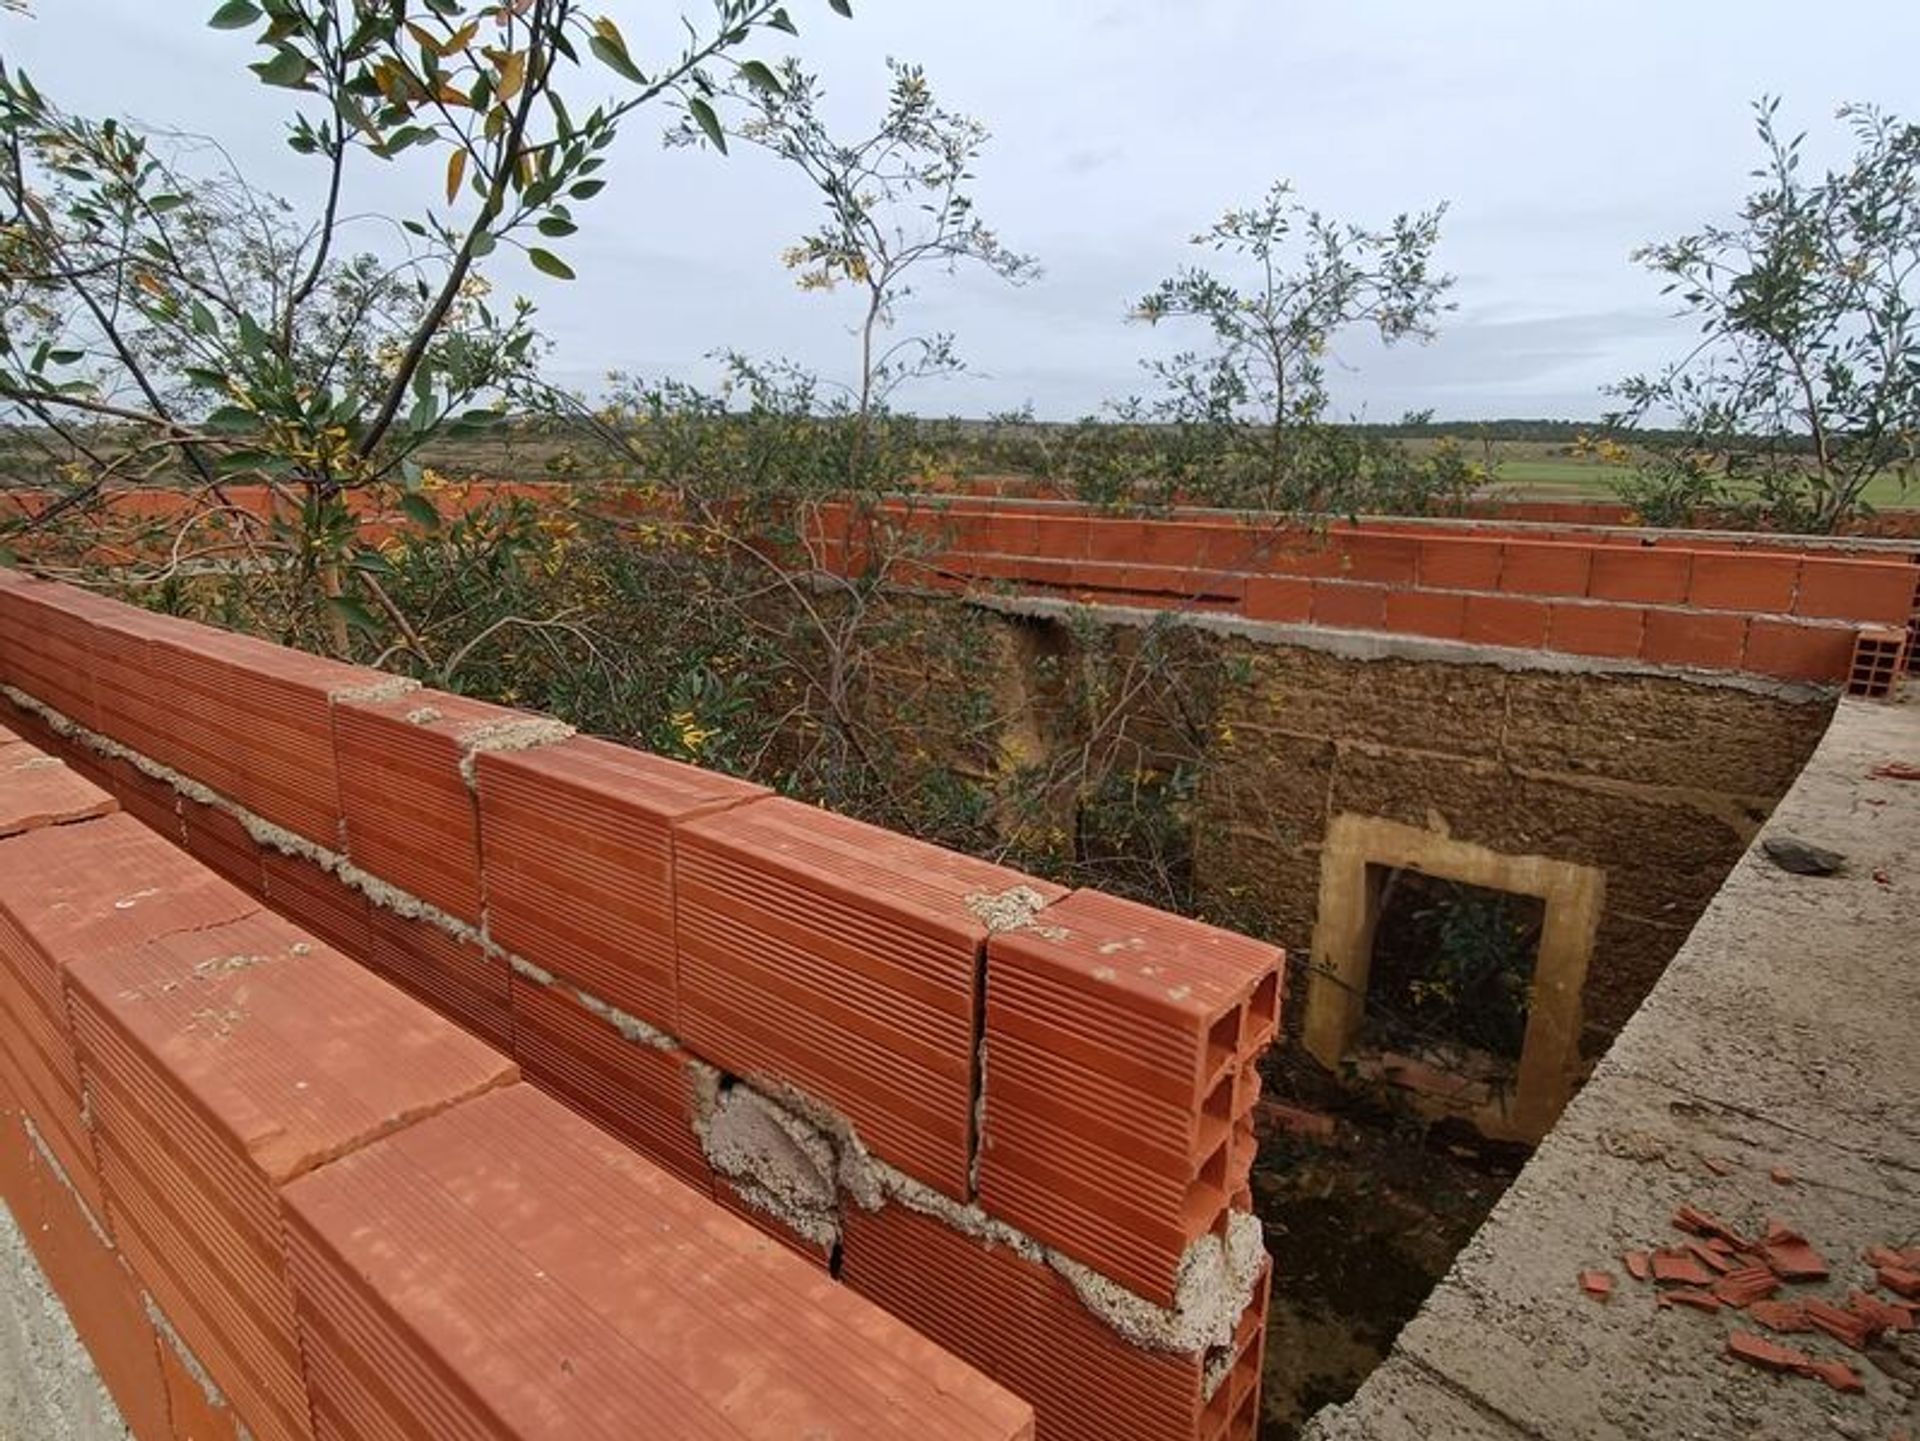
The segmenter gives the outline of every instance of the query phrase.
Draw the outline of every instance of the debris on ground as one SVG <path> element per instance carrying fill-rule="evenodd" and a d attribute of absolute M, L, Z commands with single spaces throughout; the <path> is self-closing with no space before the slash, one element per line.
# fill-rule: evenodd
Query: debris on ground
<path fill-rule="evenodd" d="M 1841 853 L 1809 843 L 1787 834 L 1777 834 L 1765 838 L 1762 844 L 1765 852 L 1780 868 L 1794 874 L 1810 876 L 1828 876 L 1837 873 L 1845 864 L 1845 856 Z"/>
<path fill-rule="evenodd" d="M 1905 781 L 1920 781 L 1920 766 L 1902 762 L 1888 762 L 1874 768 L 1871 775 L 1877 778 Z"/>
<path fill-rule="evenodd" d="M 1623 1252 L 1622 1263 L 1632 1280 L 1654 1286 L 1656 1306 L 1716 1313 L 1729 1309 L 1768 1333 L 1822 1336 L 1886 1368 L 1882 1337 L 1920 1330 L 1920 1247 L 1868 1247 L 1860 1257 L 1873 1276 L 1873 1284 L 1896 1300 L 1856 1285 L 1841 1299 L 1821 1295 L 1785 1296 L 1782 1290 L 1829 1280 L 1833 1269 L 1806 1236 L 1780 1219 L 1769 1220 L 1759 1237 L 1747 1237 L 1722 1220 L 1688 1203 L 1675 1210 L 1671 1224 L 1686 1238 L 1678 1245 Z M 1866 1388 L 1859 1372 L 1843 1360 L 1820 1357 L 1749 1330 L 1735 1330 L 1726 1337 L 1726 1354 L 1736 1360 L 1774 1373 L 1818 1380 L 1840 1393 L 1860 1393 Z M 1584 1269 L 1578 1279 L 1582 1292 L 1601 1300 L 1612 1300 L 1615 1286 L 1610 1272 Z M 1771 1175 L 1780 1185 L 1793 1182 L 1792 1174 L 1776 1168 Z"/>

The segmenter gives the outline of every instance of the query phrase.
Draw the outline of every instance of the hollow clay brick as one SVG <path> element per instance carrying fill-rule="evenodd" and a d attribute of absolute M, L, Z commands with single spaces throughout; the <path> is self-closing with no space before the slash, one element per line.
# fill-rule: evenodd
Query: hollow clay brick
<path fill-rule="evenodd" d="M 1689 603 L 1696 608 L 1761 613 L 1784 613 L 1792 611 L 1801 570 L 1801 559 L 1790 555 L 1700 552 L 1695 556 L 1689 593 Z"/>
<path fill-rule="evenodd" d="M 347 855 L 357 867 L 473 926 L 481 921 L 482 899 L 477 806 L 462 768 L 473 739 L 490 728 L 533 718 L 506 708 L 436 691 L 417 691 L 392 700 L 341 702 L 332 711 Z"/>
<path fill-rule="evenodd" d="M 1742 668 L 1752 672 L 1792 680 L 1838 683 L 1846 679 L 1853 659 L 1855 631 L 1841 625 L 1794 622 L 1758 615 L 1752 622 Z"/>
<path fill-rule="evenodd" d="M 1315 580 L 1312 587 L 1311 618 L 1313 624 L 1338 629 L 1377 631 L 1385 627 L 1389 588 L 1383 585 L 1330 580 Z"/>
<path fill-rule="evenodd" d="M 1706 669 L 1731 670 L 1740 668 L 1745 651 L 1750 620 L 1742 614 L 1658 608 L 1648 609 L 1641 656 L 1650 663 Z"/>
<path fill-rule="evenodd" d="M 1593 548 L 1585 545 L 1549 542 L 1506 542 L 1503 547 L 1500 589 L 1505 593 L 1562 597 L 1580 597 L 1587 594 Z"/>
<path fill-rule="evenodd" d="M 1633 658 L 1641 653 L 1648 612 L 1643 606 L 1557 602 L 1551 608 L 1547 646 L 1551 650 L 1594 657 Z"/>
<path fill-rule="evenodd" d="M 0 840 L 28 831 L 100 817 L 119 809 L 116 799 L 58 759 L 21 742 L 0 747 Z"/>
<path fill-rule="evenodd" d="M 1794 604 L 1795 613 L 1804 616 L 1899 624 L 1907 622 L 1916 612 L 1916 586 L 1920 586 L 1920 567 L 1909 560 L 1828 559 L 1810 556 L 1802 561 L 1799 589 Z"/>
<path fill-rule="evenodd" d="M 1035 925 L 994 935 L 988 946 L 985 1105 L 979 1188 L 986 1210 L 1162 1304 L 1171 1303 L 1180 1256 L 1196 1238 L 1223 1228 L 1238 1176 L 1234 1140 L 1242 1126 L 1249 1140 L 1258 1089 L 1254 1057 L 1241 1048 L 1256 994 L 1275 986 L 1285 956 L 1275 947 L 1096 892 L 1080 891 L 1042 913 Z"/>
<path fill-rule="evenodd" d="M 600 740 L 579 737 L 529 751 L 480 755 L 476 765 L 490 934 L 503 947 L 662 1030 L 677 1031 L 673 928 L 674 856 L 678 829 L 686 822 L 766 796 L 761 787 Z"/>
<path fill-rule="evenodd" d="M 356 954 L 370 969 L 464 1029 L 499 1050 L 512 1052 L 512 1013 L 509 992 L 509 968 L 505 957 L 480 945 L 477 940 L 455 936 L 427 919 L 405 917 L 378 905 L 369 907 L 369 938 L 366 951 Z"/>
<path fill-rule="evenodd" d="M 75 1034 L 92 1100 L 94 1127 L 113 1230 L 146 1286 L 251 1430 L 264 1438 L 307 1435 L 306 1398 L 281 1244 L 277 1186 L 415 1119 L 514 1078 L 512 1064 L 292 925 L 265 912 L 226 924 L 171 934 L 77 960 L 67 972 Z"/>
<path fill-rule="evenodd" d="M 271 849 L 263 851 L 261 859 L 265 885 L 263 897 L 268 907 L 321 940 L 357 960 L 367 961 L 371 945 L 370 905 L 365 895 L 309 858 L 287 855 Z"/>
<path fill-rule="evenodd" d="M 1411 590 L 1396 590 L 1387 597 L 1383 627 L 1390 632 L 1444 639 L 1459 639 L 1464 631 L 1467 597 L 1461 594 Z"/>
<path fill-rule="evenodd" d="M 1417 581 L 1422 588 L 1464 591 L 1492 592 L 1498 589 L 1503 547 L 1495 540 L 1451 536 L 1423 538 L 1420 542 Z"/>
<path fill-rule="evenodd" d="M 680 1033 L 701 1057 L 736 1074 L 791 1084 L 849 1117 L 875 1153 L 956 1199 L 968 1196 L 979 967 L 990 924 L 1006 923 L 1065 892 L 1015 872 L 782 798 L 758 802 L 687 823 L 676 834 Z"/>
<path fill-rule="evenodd" d="M 1678 548 L 1624 547 L 1598 547 L 1593 551 L 1587 593 L 1591 599 L 1663 606 L 1683 605 L 1687 600 L 1692 570 L 1692 553 Z"/>
<path fill-rule="evenodd" d="M 1310 618 L 1312 604 L 1313 581 L 1298 577 L 1263 575 L 1252 575 L 1247 578 L 1245 597 L 1243 604 L 1244 612 L 1250 620 L 1283 623 L 1304 623 Z"/>
<path fill-rule="evenodd" d="M 641 1416 L 648 1435 L 776 1441 L 814 1434 L 1005 1441 L 1032 1436 L 1031 1408 L 723 1209 L 526 1085 L 470 1101 L 315 1171 L 286 1188 L 290 1247 L 322 1436 L 445 1434 L 480 1437 L 628 1437 Z"/>
<path fill-rule="evenodd" d="M 1498 595 L 1473 595 L 1468 597 L 1464 620 L 1463 639 L 1471 643 L 1531 649 L 1537 649 L 1545 643 L 1549 620 L 1549 608 L 1544 602 L 1522 597 Z"/>

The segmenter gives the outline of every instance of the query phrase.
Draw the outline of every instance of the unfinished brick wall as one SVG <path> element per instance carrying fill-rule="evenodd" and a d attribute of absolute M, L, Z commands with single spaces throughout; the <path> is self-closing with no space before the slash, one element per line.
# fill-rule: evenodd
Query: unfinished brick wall
<path fill-rule="evenodd" d="M 0 730 L 0 1191 L 131 1431 L 142 1441 L 412 1435 L 626 1435 L 634 1415 L 658 1416 L 674 1436 L 787 1438 L 798 1434 L 1032 1436 L 1027 1405 L 839 1287 L 520 1080 L 515 1064 L 280 916 L 123 813 L 105 792 L 9 730 Z"/>
<path fill-rule="evenodd" d="M 829 1306 L 831 1271 L 1035 1404 L 1042 1436 L 1252 1436 L 1267 1268 L 1245 1186 L 1259 1053 L 1275 1033 L 1282 955 L 1275 948 L 993 867 L 641 753 L 567 735 L 564 728 L 0 572 L 0 672 L 14 725 L 113 791 L 142 823 L 219 870 L 216 895 L 259 899 L 352 956 L 256 911 L 217 953 L 218 923 L 185 950 L 148 944 L 137 967 L 74 991 L 81 1035 L 125 1067 L 127 1154 L 149 1157 L 166 1059 L 141 1058 L 173 1036 L 192 1053 L 176 1112 L 208 1135 L 171 1179 L 238 1213 L 220 1253 L 246 1257 L 220 1300 L 168 1320 L 272 1434 L 300 1435 L 293 1379 L 305 1378 L 320 1434 L 354 1434 L 417 1404 L 469 1405 L 444 1367 L 479 1344 L 473 1329 L 519 1291 L 461 1251 L 487 1188 L 547 1186 L 607 1225 L 644 1204 L 618 1187 L 671 1188 L 678 1225 L 706 1232 L 750 1219 L 815 1280 L 793 1294 Z M 579 1125 L 525 1151 L 510 1180 L 462 1153 L 485 1137 L 532 1136 L 505 1070 L 479 1072 L 458 1101 L 407 1103 L 388 1123 L 454 1107 L 391 1140 L 343 1101 L 342 1131 L 262 1161 L 244 1100 L 285 1081 L 313 1026 L 350 1026 L 383 976 L 475 1037 L 460 1044 L 507 1067 L 626 1144 L 616 1153 Z M 184 967 L 197 988 L 293 975 L 320 953 L 339 997 L 287 993 L 282 1042 L 236 1060 L 216 993 L 184 1013 L 165 988 Z M 798 1434 L 806 1397 L 762 1405 L 740 1374 L 755 1358 L 687 1324 L 686 1371 L 738 1399 L 725 1415 L 741 1434 Z M 644 1270 L 595 1276 L 587 1247 L 546 1256 L 549 1237 L 534 1223 L 501 1266 L 558 1267 L 607 1305 L 647 1309 Z M 563 1309 L 532 1307 L 526 1364 L 485 1401 L 509 1435 L 544 1357 L 592 1339 Z M 922 1255 L 897 1240 L 901 1227 L 935 1229 L 972 1303 L 943 1329 L 923 1312 Z M 431 1181 L 445 1214 L 394 1217 L 390 1239 L 372 1243 L 348 1223 L 361 1189 L 396 1208 Z M 77 1158 L 90 1139 L 73 1075 L 44 1065 L 47 1124 Z M 432 1239 L 435 1291 L 377 1294 L 401 1251 Z M 305 1372 L 290 1370 L 283 1296 L 313 1294 L 338 1318 L 299 1335 Z M 352 1079 L 376 1090 L 408 1072 L 373 1026 Z M 1036 1162 L 1029 1138 L 1069 1131 L 1086 1138 L 1079 1177 Z M 971 1434 L 997 1434 L 1007 1412 L 961 1389 Z M 275 1200 L 289 1219 L 290 1253 L 266 1245 Z M 389 1351 L 411 1387 L 374 1383 Z M 1064 1337 L 1088 1357 L 1085 1369 L 1059 1363 Z M 1139 1039 L 1138 1052 L 1100 1039 L 1111 1026 Z M 1140 1193 L 1102 1170 L 1125 1159 Z M 1127 1150 L 1128 1113 L 1152 1144 Z M 226 968 L 225 955 L 280 961 Z M 244 1189 L 244 1207 L 205 1189 Z M 150 834 L 118 815 L 115 832 Z"/>
<path fill-rule="evenodd" d="M 822 507 L 812 521 L 812 557 L 830 571 L 856 572 L 882 551 L 907 548 L 900 577 L 931 589 L 1014 591 L 1125 605 L 1233 614 L 1255 621 L 1407 636 L 1844 686 L 1854 679 L 1861 632 L 1910 627 L 1920 615 L 1920 551 L 1893 543 L 1848 544 L 1807 539 L 1408 521 L 1334 522 L 1319 534 L 1280 518 L 1194 512 L 1153 519 L 1118 519 L 1088 506 L 1008 500 L 922 500 Z"/>

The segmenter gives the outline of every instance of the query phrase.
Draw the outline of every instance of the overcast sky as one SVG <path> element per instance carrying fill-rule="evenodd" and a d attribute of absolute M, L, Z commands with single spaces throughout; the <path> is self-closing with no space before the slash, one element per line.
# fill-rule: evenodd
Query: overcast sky
<path fill-rule="evenodd" d="M 1031 403 L 1043 417 L 1069 418 L 1142 386 L 1138 361 L 1178 339 L 1123 322 L 1128 302 L 1196 253 L 1183 242 L 1227 206 L 1254 201 L 1273 178 L 1292 178 L 1306 201 L 1344 219 L 1384 224 L 1396 211 L 1449 202 L 1439 260 L 1459 278 L 1438 339 L 1385 352 L 1357 336 L 1341 343 L 1333 387 L 1339 412 L 1383 420 L 1428 407 L 1444 418 L 1599 415 L 1601 384 L 1673 354 L 1691 333 L 1628 258 L 1635 245 L 1732 215 L 1756 158 L 1748 102 L 1773 90 L 1820 161 L 1845 153 L 1833 108 L 1850 99 L 1914 110 L 1919 0 L 1319 0 L 855 0 L 856 19 L 841 21 L 819 0 L 789 0 L 803 38 L 768 37 L 757 53 L 776 59 L 782 41 L 822 74 L 833 115 L 855 129 L 879 113 L 889 55 L 922 63 L 942 101 L 985 119 L 996 135 L 979 168 L 979 210 L 1010 244 L 1041 259 L 1045 278 L 1014 290 L 978 274 L 932 275 L 902 315 L 903 329 L 955 331 L 974 372 L 900 397 L 906 408 L 978 415 Z M 771 159 L 662 149 L 666 111 L 631 122 L 568 254 L 580 279 L 554 283 L 504 253 L 492 272 L 498 289 L 536 298 L 560 379 L 589 390 L 609 368 L 711 381 L 715 348 L 791 357 L 843 377 L 852 360 L 853 297 L 797 293 L 776 257 L 812 220 L 813 195 Z M 212 134 L 226 142 L 256 182 L 298 199 L 312 194 L 316 167 L 283 147 L 287 97 L 253 82 L 247 37 L 204 28 L 214 0 L 37 0 L 35 18 L 0 17 L 0 50 L 68 108 Z M 606 0 L 643 66 L 671 47 L 672 0 Z M 364 160 L 355 176 L 364 207 L 411 214 L 432 186 Z"/>

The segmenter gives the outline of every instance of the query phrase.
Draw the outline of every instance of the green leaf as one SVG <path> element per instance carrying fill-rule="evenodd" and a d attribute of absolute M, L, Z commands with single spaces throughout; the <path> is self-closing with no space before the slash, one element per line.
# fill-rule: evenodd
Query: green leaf
<path fill-rule="evenodd" d="M 589 39 L 589 48 L 593 54 L 617 73 L 634 83 L 646 84 L 646 77 L 634 64 L 622 46 L 600 34 L 596 34 Z"/>
<path fill-rule="evenodd" d="M 211 28 L 226 30 L 242 29 L 250 26 L 261 18 L 262 11 L 249 0 L 228 0 L 216 10 L 209 22 Z"/>
<path fill-rule="evenodd" d="M 360 572 L 384 578 L 390 578 L 396 574 L 393 566 L 377 550 L 363 549 L 355 552 L 349 557 L 349 564 Z"/>
<path fill-rule="evenodd" d="M 400 505 L 403 512 L 416 524 L 429 531 L 437 531 L 441 524 L 441 518 L 437 509 L 428 497 L 418 492 L 409 492 L 400 496 Z"/>
<path fill-rule="evenodd" d="M 212 432 L 223 433 L 250 432 L 258 427 L 258 418 L 254 413 L 238 406 L 229 405 L 216 408 L 203 423 L 203 428 Z"/>
<path fill-rule="evenodd" d="M 575 199 L 584 200 L 590 199 L 605 187 L 605 182 L 597 180 L 584 180 L 575 184 L 569 189 L 568 194 Z"/>
<path fill-rule="evenodd" d="M 773 28 L 783 31 L 788 34 L 797 36 L 799 32 L 785 8 L 781 7 L 774 12 L 767 23 Z"/>
<path fill-rule="evenodd" d="M 55 365 L 68 366 L 77 363 L 84 358 L 85 351 L 77 349 L 54 349 L 49 352 L 49 358 Z"/>
<path fill-rule="evenodd" d="M 378 635 L 381 629 L 375 617 L 356 599 L 346 596 L 329 596 L 327 600 L 328 605 L 351 625 L 369 634 Z"/>
<path fill-rule="evenodd" d="M 771 69 L 759 60 L 747 60 L 740 65 L 740 73 L 754 86 L 774 96 L 780 96 L 784 94 L 783 88 Z"/>
<path fill-rule="evenodd" d="M 535 268 L 553 277 L 569 281 L 575 277 L 575 272 L 564 262 L 547 250 L 537 247 L 530 247 L 527 253 Z"/>
<path fill-rule="evenodd" d="M 298 52 L 289 47 L 278 47 L 272 59 L 249 66 L 264 83 L 281 88 L 295 88 L 304 84 L 308 71 L 308 63 Z"/>
<path fill-rule="evenodd" d="M 572 222 L 560 217 L 549 215 L 538 222 L 538 230 L 543 235 L 555 238 L 561 238 L 576 233 L 578 228 Z"/>
<path fill-rule="evenodd" d="M 710 142 L 724 155 L 727 150 L 725 135 L 716 114 L 706 101 L 696 96 L 688 99 L 688 109 Z"/>
<path fill-rule="evenodd" d="M 187 202 L 186 197 L 176 194 L 162 194 L 151 197 L 147 202 L 148 208 L 154 215 L 162 215 L 184 206 Z"/>
<path fill-rule="evenodd" d="M 830 8 L 836 13 L 846 18 L 852 18 L 852 11 L 850 0 L 828 0 Z"/>

